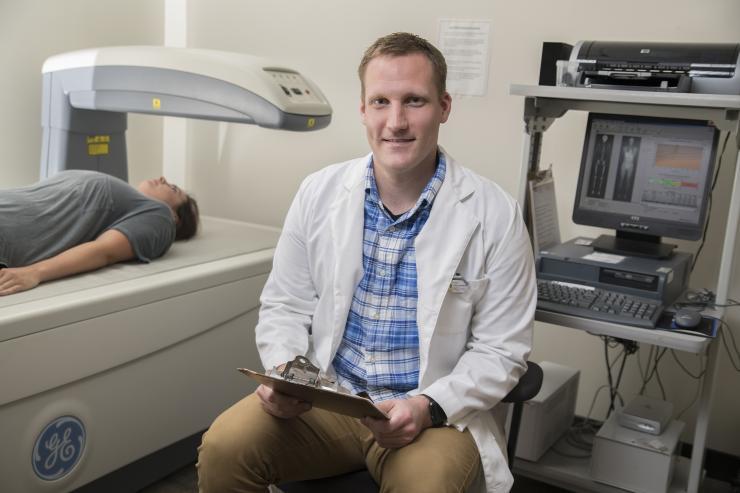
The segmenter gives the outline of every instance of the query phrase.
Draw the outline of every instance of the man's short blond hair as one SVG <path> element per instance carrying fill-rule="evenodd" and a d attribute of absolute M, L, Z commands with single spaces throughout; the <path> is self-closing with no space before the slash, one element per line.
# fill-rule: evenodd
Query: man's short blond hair
<path fill-rule="evenodd" d="M 433 75 L 433 81 L 441 97 L 446 91 L 447 66 L 443 55 L 437 48 L 425 39 L 413 34 L 404 32 L 399 32 L 384 36 L 376 40 L 365 52 L 358 68 L 358 73 L 361 84 L 361 93 L 364 100 L 365 88 L 364 78 L 368 63 L 373 59 L 380 56 L 389 56 L 393 57 L 419 53 L 425 55 L 432 65 Z"/>

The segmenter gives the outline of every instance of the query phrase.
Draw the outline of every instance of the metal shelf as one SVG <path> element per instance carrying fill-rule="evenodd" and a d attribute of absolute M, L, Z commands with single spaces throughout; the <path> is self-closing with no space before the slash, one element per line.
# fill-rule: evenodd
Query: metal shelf
<path fill-rule="evenodd" d="M 633 103 L 666 106 L 699 107 L 740 110 L 740 95 L 699 94 L 625 90 L 595 89 L 572 87 L 527 85 L 513 83 L 510 87 L 510 94 L 528 97 L 539 97 L 566 100 L 579 100 L 593 102 Z"/>
<path fill-rule="evenodd" d="M 570 110 L 629 115 L 652 116 L 713 121 L 719 129 L 729 131 L 736 130 L 740 119 L 740 96 L 675 93 L 662 93 L 646 91 L 631 91 L 545 86 L 511 85 L 510 94 L 524 96 L 526 100 L 525 109 L 525 119 L 534 117 L 547 127 L 554 119 L 563 115 Z"/>
<path fill-rule="evenodd" d="M 531 173 L 538 172 L 543 134 L 555 120 L 571 110 L 578 111 L 688 119 L 710 120 L 721 130 L 734 134 L 735 162 L 733 184 L 721 253 L 719 276 L 716 288 L 716 304 L 726 304 L 740 213 L 740 154 L 740 95 L 722 95 L 598 89 L 567 87 L 522 85 L 516 84 L 510 87 L 510 94 L 524 97 L 524 136 L 522 149 L 521 176 L 517 198 L 526 207 L 527 180 Z M 714 382 L 716 374 L 716 362 L 719 344 L 712 344 L 713 339 L 663 331 L 654 331 L 537 310 L 536 320 L 577 329 L 600 335 L 609 335 L 698 354 L 707 354 L 707 365 L 702 382 L 693 441 L 693 451 L 684 485 L 670 490 L 692 493 L 699 492 Z M 587 472 L 569 474 L 568 467 L 553 460 L 552 465 L 546 467 L 552 482 L 575 491 L 624 491 L 601 485 L 595 490 Z M 519 469 L 524 469 L 524 461 L 520 461 Z M 539 465 L 536 470 L 541 471 L 546 465 Z M 561 467 L 565 469 L 562 473 L 556 471 Z M 533 477 L 540 473 L 532 471 Z"/>
<path fill-rule="evenodd" d="M 537 321 L 583 330 L 593 335 L 605 335 L 663 347 L 698 354 L 704 353 L 709 347 L 713 339 L 705 337 L 656 329 L 650 329 L 613 323 L 538 309 L 535 316 Z"/>

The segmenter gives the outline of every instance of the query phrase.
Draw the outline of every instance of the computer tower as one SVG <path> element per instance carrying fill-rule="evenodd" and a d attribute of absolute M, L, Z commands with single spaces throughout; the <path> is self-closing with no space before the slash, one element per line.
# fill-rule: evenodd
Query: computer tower
<path fill-rule="evenodd" d="M 515 456 L 518 458 L 536 462 L 570 427 L 574 416 L 580 371 L 551 362 L 544 361 L 539 364 L 543 371 L 543 382 L 540 392 L 532 399 L 524 403 Z"/>

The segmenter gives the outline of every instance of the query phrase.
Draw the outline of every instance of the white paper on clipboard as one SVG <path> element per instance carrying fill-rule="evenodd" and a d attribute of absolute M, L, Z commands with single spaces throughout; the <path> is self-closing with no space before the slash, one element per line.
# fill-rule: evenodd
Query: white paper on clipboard
<path fill-rule="evenodd" d="M 533 248 L 537 256 L 540 251 L 561 243 L 556 201 L 554 181 L 551 168 L 539 172 L 528 180 L 528 201 Z"/>

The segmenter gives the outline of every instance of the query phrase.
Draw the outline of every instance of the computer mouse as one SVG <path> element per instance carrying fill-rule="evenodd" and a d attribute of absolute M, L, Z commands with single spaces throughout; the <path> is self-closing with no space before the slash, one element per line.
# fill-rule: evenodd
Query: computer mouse
<path fill-rule="evenodd" d="M 681 328 L 690 329 L 694 328 L 700 324 L 702 318 L 700 312 L 694 310 L 684 309 L 680 309 L 674 314 L 673 321 L 675 325 Z"/>

